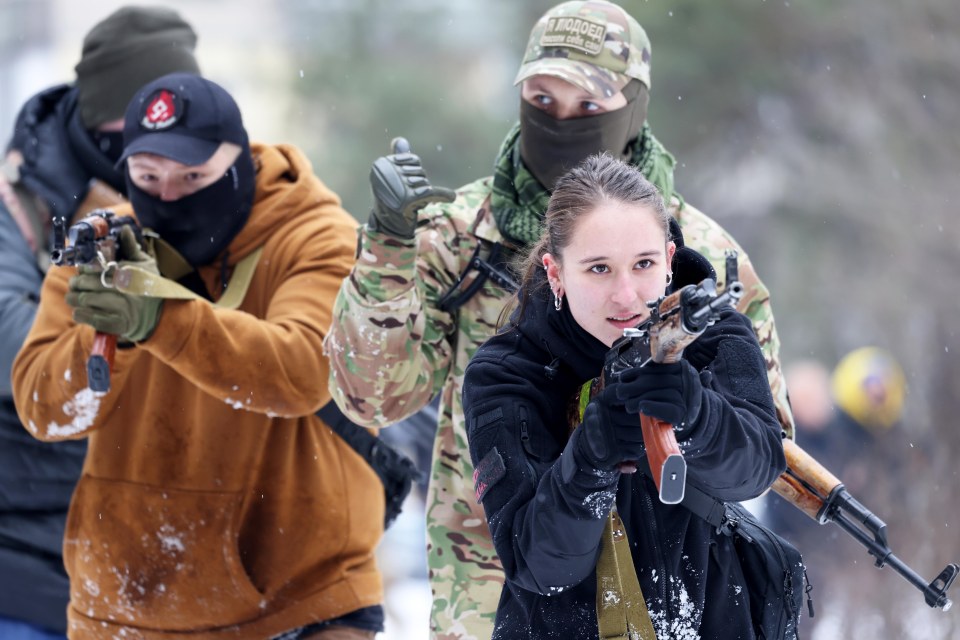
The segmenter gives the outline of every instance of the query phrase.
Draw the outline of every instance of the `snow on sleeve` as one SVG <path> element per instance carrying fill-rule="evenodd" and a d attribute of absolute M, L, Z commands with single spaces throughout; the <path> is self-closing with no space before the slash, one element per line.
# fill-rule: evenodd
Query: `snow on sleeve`
<path fill-rule="evenodd" d="M 101 400 L 105 393 L 85 388 L 78 392 L 74 397 L 63 405 L 62 412 L 72 421 L 62 425 L 51 421 L 47 427 L 47 436 L 52 438 L 59 437 L 68 437 L 82 432 L 92 427 L 100 406 Z"/>

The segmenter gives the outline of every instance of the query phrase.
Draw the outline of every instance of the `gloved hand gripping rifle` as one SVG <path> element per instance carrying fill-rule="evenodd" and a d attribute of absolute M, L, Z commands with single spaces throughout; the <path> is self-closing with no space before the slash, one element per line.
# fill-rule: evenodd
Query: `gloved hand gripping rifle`
<path fill-rule="evenodd" d="M 772 489 L 796 507 L 821 524 L 834 522 L 866 548 L 878 568 L 888 565 L 922 592 L 928 606 L 946 611 L 953 605 L 946 593 L 960 572 L 960 565 L 949 563 L 929 584 L 897 557 L 888 546 L 885 523 L 850 495 L 841 481 L 790 439 L 784 438 L 783 445 L 788 469 L 773 483 Z M 635 329 L 627 329 L 608 353 L 603 374 L 604 381 L 630 367 L 644 365 L 647 361 L 674 362 L 679 359 L 684 348 L 691 343 L 715 320 L 720 309 L 727 304 L 735 305 L 742 294 L 742 285 L 738 282 L 736 253 L 727 253 L 725 292 L 717 294 L 715 281 L 707 279 L 696 286 L 690 285 L 653 303 L 650 318 Z M 686 466 L 676 441 L 672 425 L 640 415 L 649 465 L 662 502 L 672 504 L 681 502 L 684 497 Z"/>
<path fill-rule="evenodd" d="M 729 250 L 726 255 L 724 292 L 718 294 L 715 280 L 708 278 L 695 285 L 690 285 L 650 303 L 651 311 L 649 318 L 638 327 L 624 330 L 624 336 L 614 343 L 607 355 L 603 373 L 603 381 L 611 379 L 630 367 L 644 366 L 647 362 L 672 363 L 679 361 L 685 348 L 695 340 L 719 318 L 720 310 L 728 306 L 735 306 L 742 294 L 744 288 L 738 279 L 737 253 Z M 675 505 L 682 501 L 685 493 L 686 463 L 679 448 L 672 424 L 640 414 L 640 422 L 649 465 L 662 502 Z"/>
<path fill-rule="evenodd" d="M 129 225 L 134 229 L 137 239 L 141 240 L 141 232 L 135 219 L 128 216 L 119 217 L 109 210 L 99 209 L 91 212 L 68 228 L 64 217 L 54 217 L 53 222 L 54 240 L 51 255 L 52 263 L 59 266 L 93 265 L 101 268 L 101 280 L 108 286 L 105 278 L 117 265 L 120 234 L 123 227 Z M 105 392 L 110 390 L 110 377 L 116 350 L 117 336 L 100 332 L 96 332 L 91 353 L 87 361 L 88 386 L 92 391 Z"/>

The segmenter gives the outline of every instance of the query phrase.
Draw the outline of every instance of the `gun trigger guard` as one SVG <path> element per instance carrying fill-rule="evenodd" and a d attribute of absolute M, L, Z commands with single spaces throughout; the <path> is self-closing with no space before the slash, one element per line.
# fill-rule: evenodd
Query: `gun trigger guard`
<path fill-rule="evenodd" d="M 114 273 L 120 268 L 116 260 L 103 264 L 103 269 L 100 274 L 100 280 L 102 285 L 106 288 L 115 288 L 113 281 Z"/>

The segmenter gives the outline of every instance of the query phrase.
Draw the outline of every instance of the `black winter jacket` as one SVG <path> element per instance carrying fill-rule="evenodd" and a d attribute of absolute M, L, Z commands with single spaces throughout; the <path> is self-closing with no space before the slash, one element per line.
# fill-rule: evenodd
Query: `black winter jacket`
<path fill-rule="evenodd" d="M 25 161 L 20 167 L 20 180 L 29 191 L 43 199 L 52 215 L 61 215 L 69 220 L 86 196 L 92 179 L 100 179 L 122 194 L 126 192 L 124 172 L 114 167 L 112 161 L 94 142 L 81 122 L 77 100 L 78 90 L 70 85 L 60 85 L 38 93 L 26 102 L 17 117 L 13 136 L 9 146 L 20 151 Z"/>
<path fill-rule="evenodd" d="M 23 343 L 35 317 L 43 275 L 33 253 L 5 205 L 0 200 L 0 616 L 28 622 L 59 632 L 65 632 L 69 586 L 62 559 L 64 524 L 72 493 L 82 467 L 86 449 L 86 440 L 45 443 L 33 438 L 20 422 L 13 404 L 10 378 L 12 362 Z M 118 189 L 123 186 L 120 176 L 82 128 L 76 106 L 76 89 L 63 85 L 43 92 L 28 100 L 19 114 L 11 146 L 24 153 L 21 181 L 31 193 L 42 198 L 50 210 L 69 218 L 86 194 L 91 177 L 99 177 Z"/>
<path fill-rule="evenodd" d="M 729 537 L 715 533 L 707 523 L 682 506 L 660 504 L 653 481 L 640 473 L 628 475 L 595 469 L 582 458 L 574 442 L 580 435 L 580 427 L 569 438 L 568 405 L 584 382 L 600 374 L 607 347 L 576 324 L 566 307 L 555 312 L 547 286 L 533 292 L 518 327 L 494 336 L 482 346 L 465 371 L 464 406 L 478 498 L 482 501 L 496 548 L 507 576 L 497 613 L 494 638 L 597 638 L 595 569 L 603 527 L 614 498 L 628 533 L 641 588 L 659 638 L 753 639 L 743 574 Z M 738 501 L 755 497 L 769 487 L 786 466 L 762 354 L 748 319 L 731 309 L 683 353 L 700 373 L 704 389 L 700 418 L 679 437 L 688 466 L 688 482 L 719 499 Z"/>

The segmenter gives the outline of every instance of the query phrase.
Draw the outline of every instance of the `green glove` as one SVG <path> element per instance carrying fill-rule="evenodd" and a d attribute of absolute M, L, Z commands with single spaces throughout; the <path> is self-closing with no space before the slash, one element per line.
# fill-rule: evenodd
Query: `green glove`
<path fill-rule="evenodd" d="M 78 275 L 71 278 L 65 300 L 73 309 L 74 322 L 90 325 L 100 332 L 119 336 L 131 342 L 139 342 L 147 339 L 153 332 L 159 319 L 163 299 L 127 294 L 102 284 L 101 271 L 82 266 Z M 120 267 L 128 265 L 159 274 L 156 261 L 139 247 L 133 229 L 129 226 L 124 226 L 121 231 L 120 242 L 120 255 L 127 259 L 119 262 Z"/>
<path fill-rule="evenodd" d="M 433 202 L 453 202 L 456 194 L 450 189 L 432 186 L 427 179 L 419 157 L 411 152 L 409 144 L 404 138 L 395 138 L 391 143 L 393 154 L 379 158 L 373 164 L 370 175 L 374 204 L 368 225 L 371 230 L 382 232 L 400 239 L 413 239 L 416 227 L 418 212 L 426 205 Z"/>

